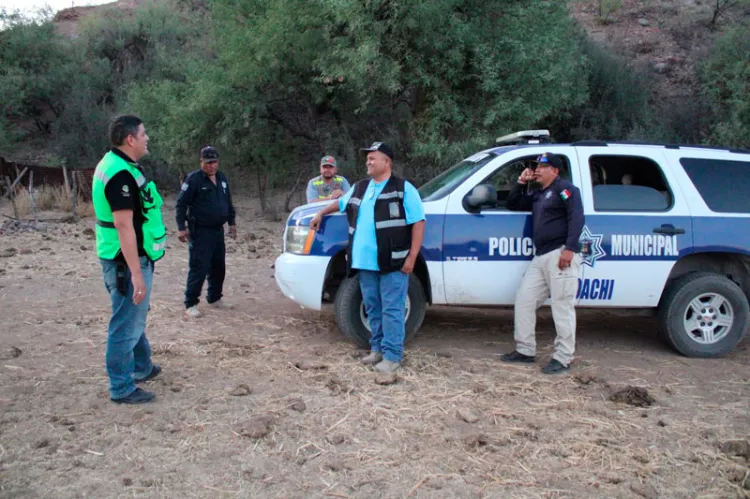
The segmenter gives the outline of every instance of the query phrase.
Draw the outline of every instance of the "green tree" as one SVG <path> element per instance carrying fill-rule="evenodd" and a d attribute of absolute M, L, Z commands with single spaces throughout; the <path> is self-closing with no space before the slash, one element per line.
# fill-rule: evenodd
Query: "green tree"
<path fill-rule="evenodd" d="M 131 92 L 131 105 L 162 110 L 159 126 L 164 155 L 172 159 L 192 157 L 196 142 L 211 141 L 231 147 L 236 164 L 253 168 L 261 190 L 314 171 L 312 165 L 317 156 L 327 152 L 342 158 L 349 166 L 357 162 L 356 149 L 376 138 L 391 141 L 399 153 L 398 161 L 417 176 L 441 167 L 478 147 L 489 145 L 498 134 L 534 125 L 582 103 L 586 99 L 585 59 L 578 50 L 573 25 L 562 3 L 541 1 L 417 0 L 402 1 L 303 0 L 215 0 L 212 4 L 213 44 L 191 64 L 183 64 L 184 78 L 177 82 L 145 83 Z"/>
<path fill-rule="evenodd" d="M 166 83 L 183 78 L 184 71 L 180 64 L 192 46 L 194 38 L 200 34 L 198 27 L 199 17 L 196 13 L 184 11 L 176 1 L 158 2 L 149 1 L 142 4 L 133 13 L 112 8 L 85 19 L 79 29 L 79 35 L 72 48 L 82 71 L 74 76 L 72 88 L 66 99 L 65 110 L 55 124 L 58 154 L 71 166 L 91 165 L 98 161 L 108 144 L 106 133 L 109 118 L 116 112 L 130 112 L 142 115 L 146 108 L 129 107 L 127 94 L 137 84 Z M 159 164 L 164 161 L 157 152 L 154 159 L 146 159 L 147 164 Z"/>
<path fill-rule="evenodd" d="M 68 41 L 56 33 L 48 14 L 34 19 L 1 11 L 0 24 L 6 26 L 0 33 L 0 131 L 0 145 L 5 144 L 6 148 L 11 144 L 31 134 L 50 135 L 54 121 L 62 114 L 64 108 L 63 101 L 70 87 L 71 78 L 75 71 Z"/>
<path fill-rule="evenodd" d="M 750 149 L 750 35 L 750 27 L 746 25 L 738 25 L 728 30 L 717 42 L 711 55 L 701 68 L 701 92 L 708 100 L 713 110 L 714 119 L 708 135 L 709 141 L 716 144 Z"/>
<path fill-rule="evenodd" d="M 608 49 L 592 41 L 587 40 L 582 43 L 582 52 L 587 61 L 587 69 L 583 74 L 587 79 L 587 99 L 558 120 L 554 121 L 552 128 L 557 131 L 556 136 L 557 140 L 570 141 L 589 139 L 611 140 L 642 139 L 657 140 L 656 136 L 661 134 L 651 98 L 652 84 L 649 75 L 632 67 L 621 57 L 613 53 Z"/>

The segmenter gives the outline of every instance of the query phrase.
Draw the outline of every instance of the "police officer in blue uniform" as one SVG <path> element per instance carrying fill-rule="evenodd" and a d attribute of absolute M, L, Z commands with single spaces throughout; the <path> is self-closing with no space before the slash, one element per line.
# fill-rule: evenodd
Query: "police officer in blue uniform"
<path fill-rule="evenodd" d="M 200 152 L 200 169 L 189 174 L 182 186 L 176 207 L 176 217 L 180 242 L 189 242 L 189 270 L 185 298 L 186 316 L 191 317 L 200 317 L 201 313 L 197 307 L 204 280 L 208 277 L 207 303 L 215 308 L 228 309 L 233 306 L 222 300 L 223 283 L 225 278 L 225 263 L 224 224 L 229 223 L 229 237 L 236 238 L 235 212 L 226 176 L 218 170 L 219 164 L 219 153 L 214 147 L 206 146 Z"/>
<path fill-rule="evenodd" d="M 576 325 L 575 300 L 581 261 L 581 246 L 579 241 L 585 220 L 579 189 L 558 175 L 565 165 L 559 156 L 551 153 L 545 153 L 536 159 L 536 168 L 524 170 L 508 197 L 507 206 L 512 211 L 532 211 L 533 238 L 536 251 L 531 263 L 524 276 L 517 294 L 514 310 L 514 335 L 517 346 L 515 350 L 502 356 L 501 361 L 531 363 L 535 361 L 536 351 L 535 327 L 537 310 L 547 299 L 551 297 L 551 309 L 556 331 L 555 350 L 549 364 L 541 371 L 546 374 L 557 374 L 568 370 L 574 353 Z M 528 191 L 527 184 L 535 179 L 542 189 Z"/>

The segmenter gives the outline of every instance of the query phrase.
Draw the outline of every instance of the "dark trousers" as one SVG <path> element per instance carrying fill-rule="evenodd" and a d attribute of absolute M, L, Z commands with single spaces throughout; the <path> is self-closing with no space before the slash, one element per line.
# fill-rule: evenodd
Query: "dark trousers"
<path fill-rule="evenodd" d="M 189 247 L 189 270 L 185 295 L 185 307 L 189 308 L 199 303 L 199 299 L 205 278 L 208 278 L 207 303 L 213 303 L 221 299 L 224 279 L 225 279 L 225 255 L 224 232 L 223 227 L 214 228 L 196 227 L 191 235 Z"/>

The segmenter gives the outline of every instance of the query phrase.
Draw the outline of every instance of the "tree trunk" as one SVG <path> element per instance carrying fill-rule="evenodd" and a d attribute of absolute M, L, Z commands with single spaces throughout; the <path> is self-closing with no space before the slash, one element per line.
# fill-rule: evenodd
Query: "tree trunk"
<path fill-rule="evenodd" d="M 299 174 L 292 188 L 287 195 L 284 207 L 286 212 L 291 212 L 290 203 L 294 194 L 295 193 L 304 173 L 303 169 Z"/>

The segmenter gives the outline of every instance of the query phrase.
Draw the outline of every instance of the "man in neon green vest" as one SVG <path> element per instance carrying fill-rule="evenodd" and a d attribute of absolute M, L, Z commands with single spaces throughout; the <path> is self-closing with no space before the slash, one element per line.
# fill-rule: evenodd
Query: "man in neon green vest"
<path fill-rule="evenodd" d="M 106 366 L 111 400 L 117 403 L 140 404 L 152 401 L 156 395 L 135 386 L 157 376 L 161 371 L 160 366 L 152 363 L 150 346 L 145 331 L 155 261 L 159 260 L 165 253 L 166 231 L 161 215 L 162 199 L 152 181 L 148 181 L 137 162 L 148 153 L 148 137 L 142 122 L 137 116 L 123 115 L 114 118 L 110 125 L 109 136 L 112 147 L 97 164 L 92 185 L 92 197 L 96 218 L 96 250 L 102 266 L 104 283 L 111 300 L 112 315 L 109 322 L 106 355 Z"/>
<path fill-rule="evenodd" d="M 337 199 L 352 188 L 345 177 L 337 175 L 337 162 L 334 157 L 327 155 L 321 159 L 320 166 L 320 175 L 310 180 L 307 185 L 306 194 L 307 202 L 310 203 L 318 201 Z"/>

